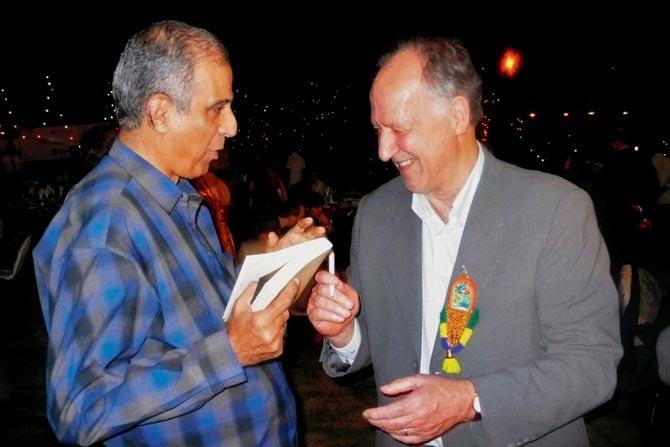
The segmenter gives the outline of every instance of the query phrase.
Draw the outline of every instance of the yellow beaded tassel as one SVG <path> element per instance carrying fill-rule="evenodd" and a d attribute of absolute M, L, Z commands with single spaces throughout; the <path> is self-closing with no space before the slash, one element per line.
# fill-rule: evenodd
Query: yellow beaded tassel
<path fill-rule="evenodd" d="M 461 371 L 460 365 L 456 358 L 448 354 L 448 356 L 444 359 L 442 368 L 444 372 L 451 374 L 459 374 Z"/>

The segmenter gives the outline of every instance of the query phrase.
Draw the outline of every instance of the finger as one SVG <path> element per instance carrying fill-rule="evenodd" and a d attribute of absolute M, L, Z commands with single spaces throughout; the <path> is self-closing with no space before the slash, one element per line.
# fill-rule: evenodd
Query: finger
<path fill-rule="evenodd" d="M 340 291 L 349 297 L 353 298 L 358 296 L 358 292 L 352 287 L 335 274 L 331 274 L 326 270 L 320 270 L 315 276 L 316 281 L 318 285 L 322 284 L 327 285 L 334 285 L 336 289 Z"/>
<path fill-rule="evenodd" d="M 315 288 L 314 288 L 309 298 L 307 305 L 307 313 L 309 318 L 313 324 L 317 324 L 321 322 L 334 323 L 342 323 L 345 319 L 337 314 L 329 311 L 319 306 L 318 301 L 324 299 L 317 294 Z"/>
<path fill-rule="evenodd" d="M 339 278 L 339 275 L 338 278 L 338 282 L 335 286 L 336 290 L 338 290 L 347 296 L 353 299 L 358 299 L 358 292 L 346 282 Z"/>
<path fill-rule="evenodd" d="M 400 399 L 389 404 L 381 406 L 366 409 L 362 414 L 365 419 L 377 426 L 385 424 L 392 423 L 394 419 L 406 417 L 409 415 L 405 404 L 403 401 L 405 399 Z"/>
<path fill-rule="evenodd" d="M 293 278 L 287 285 L 268 306 L 265 310 L 270 317 L 274 319 L 278 317 L 289 308 L 297 294 L 300 282 L 298 278 Z"/>
<path fill-rule="evenodd" d="M 312 321 L 316 323 L 320 322 L 339 323 L 343 323 L 346 319 L 338 314 L 328 310 L 320 308 L 314 308 L 309 312 L 309 316 Z"/>
<path fill-rule="evenodd" d="M 233 311 L 239 308 L 247 308 L 250 310 L 252 300 L 258 284 L 256 281 L 252 281 L 239 296 L 236 303 L 234 304 Z"/>
<path fill-rule="evenodd" d="M 314 308 L 324 310 L 340 316 L 345 319 L 350 317 L 353 306 L 349 298 L 337 292 L 333 297 L 326 295 L 329 291 L 321 289 L 313 301 Z"/>
<path fill-rule="evenodd" d="M 337 287 L 341 281 L 336 275 L 330 273 L 326 270 L 319 270 L 315 276 L 315 279 L 318 284 L 330 285 L 334 285 Z"/>
<path fill-rule="evenodd" d="M 300 220 L 292 229 L 292 233 L 301 237 L 305 239 L 311 239 L 319 237 L 325 235 L 326 231 L 325 227 L 318 225 L 311 217 L 307 217 Z"/>
<path fill-rule="evenodd" d="M 292 229 L 301 232 L 307 229 L 314 224 L 313 219 L 310 217 L 306 217 L 301 219 L 300 219 Z"/>
<path fill-rule="evenodd" d="M 403 429 L 401 429 L 394 432 L 389 433 L 393 438 L 400 442 L 404 444 L 411 445 L 422 444 L 426 441 L 424 437 L 412 435 L 411 433 L 407 435 L 404 434 Z"/>
<path fill-rule="evenodd" d="M 318 225 L 314 225 L 304 231 L 304 233 L 308 235 L 310 239 L 311 238 L 315 238 L 325 236 L 326 231 L 325 227 Z"/>
<path fill-rule="evenodd" d="M 270 248 L 277 244 L 277 243 L 279 239 L 278 235 L 274 232 L 269 232 L 267 236 L 266 242 L 266 246 Z"/>
<path fill-rule="evenodd" d="M 333 291 L 333 295 L 331 295 L 331 291 L 330 286 L 324 285 L 318 285 L 316 289 L 316 294 L 317 296 L 325 298 L 350 311 L 354 308 L 357 299 L 357 295 L 351 296 L 346 294 L 336 288 Z"/>
<path fill-rule="evenodd" d="M 386 395 L 390 396 L 394 396 L 400 394 L 409 392 L 417 388 L 419 384 L 419 375 L 414 375 L 412 376 L 402 377 L 380 387 L 380 391 Z"/>
<path fill-rule="evenodd" d="M 405 434 L 401 431 L 407 427 L 417 423 L 416 419 L 410 414 L 408 414 L 397 418 L 379 419 L 367 419 L 368 423 L 380 429 L 387 432 L 392 433 Z"/>

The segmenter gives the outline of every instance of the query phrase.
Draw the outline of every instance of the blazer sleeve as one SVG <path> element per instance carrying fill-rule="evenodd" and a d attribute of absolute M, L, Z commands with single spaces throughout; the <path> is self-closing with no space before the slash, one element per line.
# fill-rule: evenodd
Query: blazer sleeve
<path fill-rule="evenodd" d="M 361 334 L 361 343 L 353 363 L 349 365 L 342 361 L 338 355 L 334 351 L 327 340 L 325 338 L 320 358 L 325 372 L 332 377 L 337 377 L 360 370 L 370 364 L 371 360 L 367 327 L 366 323 L 364 306 L 360 306 L 361 311 L 357 317 Z M 357 214 L 354 221 L 350 253 L 350 263 L 347 273 L 348 282 L 359 294 L 359 299 L 363 299 L 361 296 L 360 281 L 361 275 L 358 253 L 360 244 L 360 230 L 365 208 L 366 198 L 363 198 L 359 205 Z"/>
<path fill-rule="evenodd" d="M 507 368 L 471 379 L 480 395 L 482 411 L 482 423 L 493 437 L 503 444 L 531 441 L 578 418 L 612 396 L 616 383 L 616 368 L 622 354 L 619 332 L 617 295 L 609 271 L 609 260 L 606 248 L 598 227 L 591 200 L 583 190 L 571 189 L 557 203 L 538 262 L 535 283 L 534 301 L 539 322 L 543 355 L 526 364 Z"/>

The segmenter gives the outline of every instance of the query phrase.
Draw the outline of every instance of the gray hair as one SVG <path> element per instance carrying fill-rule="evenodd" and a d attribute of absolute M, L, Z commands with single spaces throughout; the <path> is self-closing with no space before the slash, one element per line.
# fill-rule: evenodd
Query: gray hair
<path fill-rule="evenodd" d="M 140 31 L 129 39 L 116 67 L 113 79 L 113 93 L 115 100 L 117 117 L 120 127 L 130 130 L 136 128 L 141 124 L 147 99 L 155 93 L 163 93 L 170 97 L 175 103 L 179 112 L 183 113 L 189 110 L 192 93 L 192 81 L 194 68 L 198 60 L 204 57 L 215 56 L 222 58 L 224 62 L 229 63 L 228 51 L 218 39 L 208 31 L 177 21 L 163 21 L 155 23 Z"/>
<path fill-rule="evenodd" d="M 423 77 L 430 89 L 437 95 L 449 99 L 462 95 L 469 101 L 471 115 L 470 120 L 474 126 L 480 121 L 483 115 L 482 104 L 482 81 L 473 64 L 470 54 L 461 42 L 457 39 L 449 39 L 438 37 L 417 37 L 410 40 L 400 43 L 396 49 L 384 55 L 379 59 L 378 67 L 382 68 L 394 55 L 406 50 L 416 51 L 424 58 Z"/>

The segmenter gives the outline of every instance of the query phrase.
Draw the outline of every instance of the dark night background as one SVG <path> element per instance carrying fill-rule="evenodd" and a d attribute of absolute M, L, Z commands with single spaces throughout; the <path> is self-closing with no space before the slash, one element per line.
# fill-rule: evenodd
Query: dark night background
<path fill-rule="evenodd" d="M 419 2 L 392 4 L 333 3 L 266 7 L 259 3 L 238 7 L 222 2 L 169 9 L 156 2 L 141 7 L 146 13 L 115 2 L 51 6 L 0 5 L 0 152 L 8 138 L 23 135 L 26 129 L 43 126 L 87 125 L 113 119 L 110 92 L 113 70 L 129 36 L 148 24 L 161 19 L 175 19 L 206 28 L 220 38 L 230 51 L 236 96 L 233 106 L 238 118 L 239 134 L 229 143 L 233 167 L 268 161 L 283 169 L 287 154 L 298 147 L 308 164 L 342 197 L 349 192 L 365 193 L 396 173 L 395 168 L 377 160 L 375 136 L 369 122 L 368 92 L 379 56 L 394 47 L 398 40 L 420 34 L 459 37 L 468 48 L 484 80 L 484 108 L 487 126 L 486 144 L 499 157 L 523 166 L 561 174 L 568 155 L 574 164 L 570 178 L 588 191 L 600 173 L 611 129 L 622 125 L 632 132 L 634 142 L 644 153 L 663 152 L 670 156 L 670 42 L 667 14 L 642 2 L 587 7 L 584 3 L 546 2 L 530 7 L 506 3 L 492 7 L 479 2 L 457 7 L 448 1 L 438 8 Z M 17 279 L 0 282 L 0 296 L 6 304 L 0 319 L 0 347 L 6 360 L 0 366 L 0 445 L 58 445 L 46 421 L 44 375 L 47 338 L 35 287 L 30 256 Z M 373 434 L 358 415 L 374 401 L 374 384 L 369 376 L 351 386 L 333 382 L 320 371 L 317 347 L 309 346 L 310 335 L 302 337 L 286 368 L 296 379 L 298 398 L 305 401 L 305 445 L 369 445 Z M 616 398 L 586 415 L 593 447 L 649 445 L 649 417 L 659 396 L 652 343 L 641 348 L 636 370 L 620 382 Z M 34 246 L 68 189 L 60 192 L 58 201 L 38 204 L 39 187 L 49 183 L 70 186 L 75 179 L 58 177 L 70 160 L 24 161 L 21 173 L 25 191 L 9 191 L 20 200 L 14 230 L 22 237 L 30 233 Z M 498 59 L 509 46 L 523 53 L 523 64 L 518 75 L 510 81 L 497 74 Z M 670 323 L 667 294 L 658 322 Z M 338 260 L 345 260 L 348 241 L 341 237 Z M 664 412 L 659 419 L 667 421 L 670 396 L 666 387 Z M 670 280 L 666 264 L 662 281 L 667 292 Z"/>
<path fill-rule="evenodd" d="M 562 2 L 558 6 L 489 8 L 478 4 L 468 8 L 431 9 L 417 4 L 415 8 L 366 7 L 374 12 L 363 12 L 361 5 L 328 6 L 321 11 L 307 7 L 269 10 L 262 6 L 230 9 L 223 3 L 208 11 L 190 12 L 185 8 L 148 14 L 104 6 L 93 14 L 88 8 L 28 11 L 5 14 L 0 35 L 2 62 L 0 84 L 8 101 L 0 102 L 0 124 L 4 127 L 94 123 L 111 116 L 110 83 L 113 69 L 128 37 L 147 23 L 171 17 L 210 29 L 229 48 L 235 73 L 236 109 L 240 128 L 239 136 L 230 143 L 233 152 L 251 152 L 283 160 L 293 147 L 301 147 L 309 160 L 328 166 L 355 166 L 361 174 L 377 168 L 375 142 L 369 123 L 367 95 L 378 55 L 392 48 L 399 39 L 418 34 L 454 36 L 463 39 L 484 79 L 485 112 L 490 121 L 489 146 L 504 159 L 547 170 L 575 147 L 588 158 L 597 158 L 607 143 L 606 132 L 614 125 L 625 124 L 635 131 L 636 141 L 646 149 L 666 151 L 669 139 L 668 38 L 659 10 L 642 6 L 591 9 Z M 512 81 L 497 74 L 497 60 L 507 46 L 520 50 L 524 58 L 520 73 Z M 54 82 L 50 117 L 45 115 L 46 75 Z M 547 160 L 541 165 L 533 158 L 539 153 Z M 537 113 L 535 120 L 527 119 L 530 111 Z M 531 158 L 527 148 L 537 147 Z"/>

